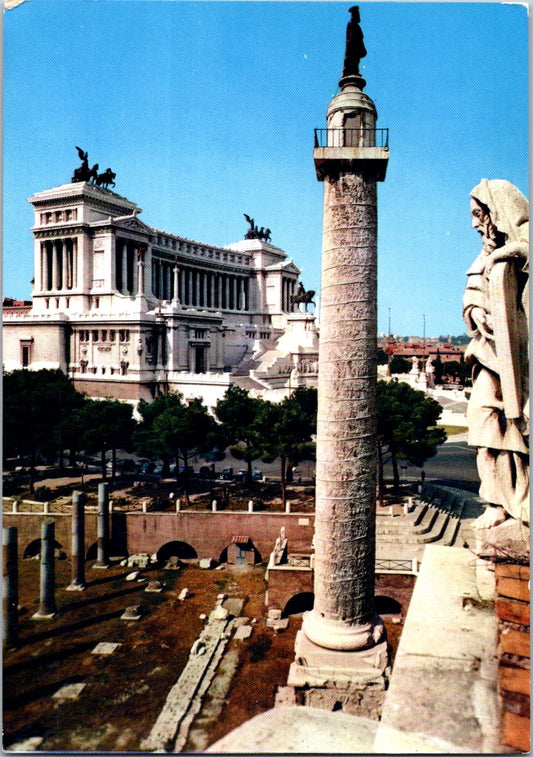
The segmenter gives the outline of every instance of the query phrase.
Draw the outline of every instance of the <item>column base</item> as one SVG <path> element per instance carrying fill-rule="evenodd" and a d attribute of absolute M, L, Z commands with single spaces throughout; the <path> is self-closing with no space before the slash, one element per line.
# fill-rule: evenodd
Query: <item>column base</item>
<path fill-rule="evenodd" d="M 302 629 L 309 640 L 328 650 L 353 651 L 371 648 L 386 638 L 385 628 L 381 619 L 377 614 L 369 617 L 366 622 L 355 625 L 350 625 L 343 622 L 324 618 L 314 610 L 304 614 Z"/>
<path fill-rule="evenodd" d="M 387 640 L 383 640 L 371 648 L 350 651 L 330 650 L 319 646 L 307 638 L 303 631 L 299 631 L 296 638 L 295 649 L 295 661 L 291 665 L 287 682 L 288 688 L 294 691 L 294 704 L 320 708 L 332 711 L 340 710 L 374 719 L 379 719 L 390 672 Z M 284 696 L 287 702 L 287 691 Z"/>
<path fill-rule="evenodd" d="M 66 587 L 66 591 L 83 591 L 87 588 L 85 584 L 76 583 L 74 582 L 72 583 Z"/>
<path fill-rule="evenodd" d="M 57 611 L 48 614 L 37 611 L 37 612 L 32 615 L 31 618 L 33 620 L 50 620 L 55 619 L 58 615 Z"/>

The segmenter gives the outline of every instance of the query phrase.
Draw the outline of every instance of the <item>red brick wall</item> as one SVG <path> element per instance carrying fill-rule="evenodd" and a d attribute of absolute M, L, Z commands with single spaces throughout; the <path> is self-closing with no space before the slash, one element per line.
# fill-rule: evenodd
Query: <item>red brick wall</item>
<path fill-rule="evenodd" d="M 127 547 L 130 554 L 141 552 L 156 553 L 166 542 L 177 541 L 185 542 L 195 549 L 199 558 L 208 557 L 218 560 L 222 552 L 231 545 L 233 535 L 249 535 L 253 544 L 260 554 L 263 562 L 267 562 L 281 528 L 285 527 L 290 552 L 309 551 L 314 530 L 314 516 L 294 513 L 234 512 L 192 512 L 182 511 L 178 513 L 129 513 L 127 517 Z"/>
<path fill-rule="evenodd" d="M 265 602 L 266 606 L 284 610 L 289 600 L 298 594 L 306 592 L 314 592 L 313 581 L 314 571 L 307 569 L 303 569 L 294 568 L 287 570 L 278 570 L 274 569 L 268 571 L 268 590 Z"/>
<path fill-rule="evenodd" d="M 70 514 L 15 514 L 3 512 L 3 527 L 16 526 L 18 530 L 18 552 L 21 559 L 28 544 L 41 537 L 41 522 L 46 519 L 53 519 L 55 523 L 55 539 L 69 556 L 71 552 L 71 519 Z M 93 513 L 86 513 L 85 522 L 85 543 L 87 552 L 90 546 L 97 541 L 97 513 Z"/>
<path fill-rule="evenodd" d="M 499 620 L 499 691 L 502 710 L 502 743 L 519 751 L 529 752 L 530 747 L 530 601 L 529 582 L 530 572 L 528 566 L 505 564 L 499 564 L 495 566 L 496 578 L 496 610 Z"/>
<path fill-rule="evenodd" d="M 267 562 L 281 528 L 285 527 L 290 551 L 307 552 L 310 548 L 314 526 L 314 515 L 293 513 L 237 512 L 191 512 L 183 511 L 178 513 L 113 513 L 111 517 L 111 534 L 118 554 L 155 553 L 167 542 L 178 541 L 187 543 L 196 551 L 198 556 L 218 560 L 222 552 L 231 545 L 234 535 L 249 535 L 254 546 L 260 554 L 262 561 Z M 4 526 L 18 526 L 19 555 L 22 556 L 29 543 L 40 537 L 41 521 L 46 518 L 53 518 L 56 523 L 56 539 L 69 555 L 71 550 L 71 514 L 18 514 L 4 513 Z M 97 513 L 86 513 L 86 550 L 97 541 Z"/>

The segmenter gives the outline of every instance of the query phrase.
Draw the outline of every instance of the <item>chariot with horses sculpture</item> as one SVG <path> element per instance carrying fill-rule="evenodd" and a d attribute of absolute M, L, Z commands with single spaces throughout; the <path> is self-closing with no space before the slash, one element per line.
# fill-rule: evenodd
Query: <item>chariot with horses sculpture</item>
<path fill-rule="evenodd" d="M 250 227 L 246 233 L 245 239 L 258 239 L 267 242 L 271 242 L 271 231 L 269 228 L 265 229 L 264 227 L 258 228 L 255 223 L 253 218 L 246 214 L 244 214 L 244 218 L 245 217 L 250 226 Z"/>
<path fill-rule="evenodd" d="M 97 163 L 90 167 L 88 161 L 88 152 L 87 152 L 76 146 L 79 157 L 82 162 L 80 166 L 74 170 L 73 175 L 71 180 L 73 183 L 78 182 L 90 182 L 99 187 L 107 189 L 111 186 L 115 187 L 115 180 L 116 175 L 109 167 L 103 173 L 98 173 L 99 164 Z"/>

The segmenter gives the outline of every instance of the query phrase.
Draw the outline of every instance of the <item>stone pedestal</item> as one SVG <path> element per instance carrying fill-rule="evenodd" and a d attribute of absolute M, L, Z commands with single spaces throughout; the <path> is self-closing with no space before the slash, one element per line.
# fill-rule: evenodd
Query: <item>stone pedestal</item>
<path fill-rule="evenodd" d="M 294 689 L 294 698 L 296 704 L 326 709 L 331 711 L 340 710 L 378 720 L 384 699 L 389 673 L 388 647 L 386 640 L 368 648 L 351 651 L 328 650 L 315 644 L 300 630 L 296 636 L 295 651 L 295 659 L 290 668 L 287 684 Z"/>
<path fill-rule="evenodd" d="M 475 544 L 471 545 L 474 552 L 480 558 L 496 561 L 510 559 L 525 563 L 529 563 L 530 545 L 530 531 L 529 526 L 513 518 L 508 518 L 502 523 L 489 528 L 477 528 L 474 521 L 473 540 Z"/>

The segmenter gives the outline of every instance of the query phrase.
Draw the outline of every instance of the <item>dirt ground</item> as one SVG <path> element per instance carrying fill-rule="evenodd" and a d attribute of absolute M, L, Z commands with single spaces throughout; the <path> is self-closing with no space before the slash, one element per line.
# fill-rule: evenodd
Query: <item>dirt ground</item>
<path fill-rule="evenodd" d="M 56 563 L 58 618 L 50 621 L 35 621 L 30 618 L 38 605 L 39 561 L 27 560 L 20 563 L 20 602 L 22 606 L 19 647 L 4 654 L 4 749 L 33 736 L 43 737 L 37 749 L 47 751 L 115 751 L 138 750 L 140 741 L 146 737 L 187 660 L 190 648 L 202 627 L 201 613 L 210 613 L 219 592 L 245 598 L 243 614 L 258 621 L 249 640 L 238 642 L 239 664 L 229 703 L 221 713 L 213 739 L 273 704 L 276 687 L 285 683 L 299 620 L 291 619 L 289 630 L 278 636 L 265 626 L 263 615 L 264 586 L 264 567 L 244 568 L 229 566 L 221 570 L 204 570 L 189 565 L 177 571 L 151 569 L 141 572 L 143 582 L 125 580 L 131 569 L 115 566 L 105 571 L 89 568 L 87 572 L 88 588 L 83 592 L 67 592 L 64 587 L 70 582 L 70 568 L 68 559 Z M 62 685 L 79 682 L 87 684 L 76 701 L 61 701 L 51 697 Z M 126 606 L 141 604 L 147 613 L 141 621 L 125 621 L 120 618 Z M 122 645 L 110 656 L 94 655 L 90 652 L 100 641 L 117 642 Z M 167 585 L 161 595 L 143 592 L 148 581 L 156 578 Z M 190 592 L 184 603 L 178 600 L 179 592 L 186 587 Z"/>
<path fill-rule="evenodd" d="M 217 720 L 207 725 L 209 744 L 255 715 L 272 707 L 277 687 L 285 685 L 289 667 L 294 658 L 294 638 L 301 625 L 301 616 L 291 616 L 288 629 L 278 634 L 266 627 L 264 612 L 264 565 L 251 568 L 228 566 L 220 570 L 205 570 L 189 565 L 175 571 L 152 568 L 140 572 L 141 581 L 126 581 L 131 569 L 115 565 L 107 570 L 87 569 L 88 588 L 83 592 L 67 592 L 64 587 L 70 583 L 69 559 L 56 562 L 58 618 L 47 622 L 30 619 L 38 606 L 39 560 L 25 560 L 20 562 L 20 645 L 4 654 L 4 750 L 35 736 L 38 751 L 136 751 L 151 729 L 170 690 L 186 663 L 190 648 L 204 624 L 199 615 L 210 612 L 219 593 L 245 598 L 243 615 L 257 620 L 251 637 L 245 641 L 232 641 L 227 651 L 238 656 L 237 669 Z M 77 701 L 57 700 L 52 695 L 66 683 L 86 683 Z M 140 621 L 124 621 L 120 617 L 127 606 L 141 604 L 147 613 Z M 93 655 L 92 650 L 101 640 L 121 644 L 111 656 Z M 402 626 L 386 622 L 389 639 L 395 649 Z M 158 579 L 166 585 L 161 594 L 144 592 L 148 580 Z M 177 597 L 185 586 L 190 594 L 182 603 Z"/>
<path fill-rule="evenodd" d="M 236 664 L 233 680 L 214 718 L 203 720 L 202 744 L 207 746 L 253 716 L 272 707 L 277 687 L 286 685 L 289 667 L 294 658 L 294 640 L 301 623 L 301 616 L 291 616 L 288 629 L 278 634 L 265 625 L 265 565 L 251 567 L 225 566 L 216 570 L 203 570 L 194 565 L 182 565 L 178 571 L 155 567 L 140 571 L 139 580 L 127 581 L 126 576 L 134 570 L 115 563 L 107 570 L 96 570 L 89 562 L 86 567 L 87 589 L 82 592 L 65 591 L 71 580 L 70 558 L 56 561 L 56 600 L 59 614 L 55 620 L 32 620 L 39 603 L 39 560 L 19 560 L 19 646 L 4 652 L 3 701 L 4 749 L 25 747 L 45 751 L 86 751 L 105 752 L 138 751 L 140 742 L 148 735 L 170 691 L 185 665 L 192 645 L 204 625 L 200 615 L 211 613 L 218 593 L 245 598 L 242 614 L 256 621 L 252 635 L 246 641 L 231 641 L 227 651 Z M 146 484 L 136 488 L 118 482 L 112 494 L 117 507 L 129 507 L 148 496 L 154 509 L 167 499 L 173 483 Z M 257 484 L 253 491 L 271 510 L 279 506 L 277 493 L 271 484 Z M 75 701 L 52 697 L 63 685 L 84 682 L 85 686 Z M 292 487 L 290 496 L 311 509 L 314 491 L 305 485 Z M 402 626 L 383 616 L 394 656 Z M 74 482 L 62 479 L 50 483 L 54 497 L 68 497 Z M 142 605 L 146 612 L 140 621 L 121 620 L 122 612 L 130 605 Z M 193 501 L 197 507 L 205 507 L 210 495 L 209 486 L 198 482 Z M 95 645 L 102 641 L 121 644 L 112 655 L 92 655 Z M 235 507 L 250 494 L 234 484 L 229 490 Z M 162 593 L 145 593 L 147 582 L 156 578 L 165 585 Z M 95 493 L 96 481 L 89 480 L 84 487 L 89 495 Z M 188 588 L 188 598 L 181 603 L 177 598 L 183 588 Z M 195 752 L 193 737 L 186 749 Z M 208 692 L 205 711 L 210 710 Z"/>

